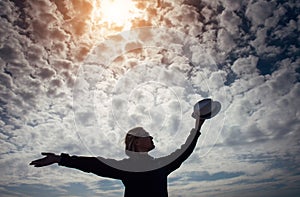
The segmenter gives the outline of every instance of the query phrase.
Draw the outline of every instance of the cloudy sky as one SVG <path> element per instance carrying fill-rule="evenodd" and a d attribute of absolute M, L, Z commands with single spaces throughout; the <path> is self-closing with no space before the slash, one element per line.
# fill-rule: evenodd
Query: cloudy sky
<path fill-rule="evenodd" d="M 124 188 L 121 182 L 54 165 L 42 168 L 34 168 L 28 165 L 31 161 L 40 157 L 40 152 L 68 153 L 72 155 L 100 156 L 117 159 L 124 158 L 124 137 L 129 128 L 142 125 L 154 138 L 156 149 L 150 153 L 156 157 L 170 154 L 184 142 L 194 124 L 191 114 L 195 102 L 208 97 L 220 101 L 222 105 L 221 112 L 214 118 L 205 122 L 200 139 L 192 156 L 176 171 L 169 176 L 169 196 L 197 196 L 298 196 L 300 192 L 300 122 L 300 56 L 300 4 L 295 1 L 269 0 L 160 0 L 156 1 L 122 0 L 37 0 L 33 1 L 8 0 L 0 2 L 1 23 L 0 36 L 0 177 L 0 196 L 104 196 L 115 197 L 122 196 Z"/>

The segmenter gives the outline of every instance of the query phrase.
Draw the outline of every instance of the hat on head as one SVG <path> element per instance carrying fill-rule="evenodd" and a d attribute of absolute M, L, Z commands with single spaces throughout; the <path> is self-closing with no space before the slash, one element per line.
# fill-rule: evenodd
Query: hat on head
<path fill-rule="evenodd" d="M 125 138 L 125 143 L 126 147 L 124 148 L 128 151 L 131 151 L 136 152 L 135 141 L 137 138 L 144 137 L 150 137 L 150 134 L 141 127 L 138 127 L 134 128 L 128 131 Z"/>
<path fill-rule="evenodd" d="M 135 128 L 134 128 L 128 131 L 127 134 L 130 135 L 137 137 L 148 137 L 151 135 L 141 127 L 137 127 Z"/>
<path fill-rule="evenodd" d="M 212 118 L 217 114 L 218 114 L 221 108 L 221 103 L 217 101 L 213 101 L 213 100 L 209 98 L 198 101 L 194 106 L 194 112 L 192 113 L 192 117 L 196 119 L 200 118 L 203 119 L 208 119 Z"/>

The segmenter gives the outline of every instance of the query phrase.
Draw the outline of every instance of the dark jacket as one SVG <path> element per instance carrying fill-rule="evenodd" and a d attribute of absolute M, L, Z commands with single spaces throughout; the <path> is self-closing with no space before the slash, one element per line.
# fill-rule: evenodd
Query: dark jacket
<path fill-rule="evenodd" d="M 194 149 L 201 133 L 193 129 L 192 129 L 190 134 L 185 143 L 177 150 L 168 156 L 159 158 L 154 158 L 148 155 L 141 155 L 141 157 L 131 157 L 127 159 L 119 160 L 107 159 L 99 157 L 88 157 L 70 156 L 67 154 L 62 153 L 59 165 L 77 169 L 104 177 L 107 177 L 121 180 L 125 187 L 125 197 L 168 197 L 167 186 L 167 178 L 170 173 L 179 168 L 183 161 L 184 161 L 190 156 Z M 147 167 L 140 167 L 142 166 L 149 166 Z"/>

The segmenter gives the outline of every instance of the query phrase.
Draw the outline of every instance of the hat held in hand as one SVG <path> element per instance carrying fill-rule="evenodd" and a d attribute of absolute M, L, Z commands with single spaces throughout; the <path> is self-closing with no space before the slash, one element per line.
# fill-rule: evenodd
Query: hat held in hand
<path fill-rule="evenodd" d="M 217 101 L 213 101 L 213 100 L 209 98 L 198 101 L 194 106 L 194 112 L 192 113 L 192 117 L 196 119 L 200 118 L 203 119 L 208 119 L 212 118 L 220 111 L 221 107 L 221 103 Z"/>

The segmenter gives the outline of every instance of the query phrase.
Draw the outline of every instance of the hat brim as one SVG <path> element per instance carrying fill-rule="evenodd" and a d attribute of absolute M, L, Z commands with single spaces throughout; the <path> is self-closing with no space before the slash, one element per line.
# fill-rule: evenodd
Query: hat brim
<path fill-rule="evenodd" d="M 205 119 L 210 119 L 217 115 L 220 112 L 221 108 L 221 103 L 217 101 L 212 101 L 211 107 L 212 111 L 211 112 L 204 115 L 199 115 L 201 116 L 196 115 L 193 111 L 192 116 L 192 117 L 196 119 L 198 118 Z"/>
<path fill-rule="evenodd" d="M 221 108 L 221 103 L 217 101 L 213 101 L 212 104 L 212 111 L 209 113 L 204 115 L 200 115 L 200 118 L 204 119 L 208 119 L 212 118 L 218 114 L 220 112 Z"/>

